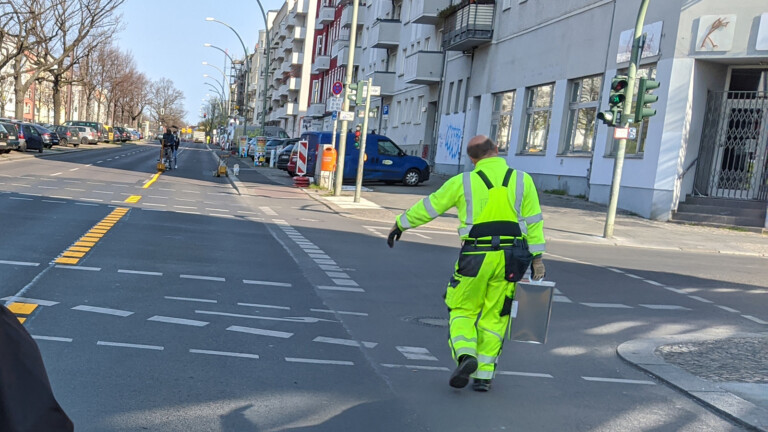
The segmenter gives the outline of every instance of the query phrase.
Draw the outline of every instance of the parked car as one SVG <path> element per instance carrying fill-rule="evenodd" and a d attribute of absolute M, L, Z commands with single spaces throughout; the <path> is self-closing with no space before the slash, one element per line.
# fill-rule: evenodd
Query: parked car
<path fill-rule="evenodd" d="M 424 159 L 408 155 L 386 136 L 374 134 L 368 134 L 366 138 L 366 159 L 364 164 L 363 181 L 382 181 L 388 184 L 401 182 L 409 186 L 414 186 L 429 179 L 430 172 L 428 163 Z M 307 175 L 314 175 L 318 151 L 322 144 L 331 144 L 332 132 L 306 132 L 301 135 L 301 140 L 308 141 Z M 354 133 L 347 133 L 343 178 L 344 181 L 352 181 L 356 178 L 359 150 L 355 147 Z M 295 176 L 298 144 L 297 144 L 287 168 L 288 173 Z"/>
<path fill-rule="evenodd" d="M 282 148 L 277 154 L 276 158 L 276 162 L 275 166 L 279 169 L 286 170 L 287 172 L 287 166 L 290 160 L 292 152 L 295 146 L 295 143 L 291 143 Z"/>
<path fill-rule="evenodd" d="M 45 146 L 42 135 L 37 128 L 39 127 L 31 123 L 23 122 L 14 122 L 19 131 L 19 137 L 24 140 L 24 147 L 19 149 L 23 152 L 27 150 L 38 150 L 39 153 L 42 153 Z"/>
<path fill-rule="evenodd" d="M 71 126 L 84 126 L 89 127 L 95 130 L 97 134 L 97 140 L 100 142 L 109 142 L 108 132 L 104 124 L 100 122 L 84 121 L 76 120 L 78 121 L 68 121 L 64 123 L 64 125 Z"/>
<path fill-rule="evenodd" d="M 142 139 L 141 133 L 137 131 L 132 129 L 128 129 L 128 131 L 131 135 L 131 140 L 138 140 Z"/>
<path fill-rule="evenodd" d="M 60 145 L 66 146 L 71 143 L 74 147 L 78 147 L 81 144 L 80 133 L 77 126 L 55 126 L 52 130 L 58 134 L 60 142 Z"/>
<path fill-rule="evenodd" d="M 290 144 L 293 144 L 299 140 L 298 138 L 294 139 L 272 139 L 267 142 L 265 148 L 265 162 L 269 163 L 271 159 L 272 151 L 275 150 L 275 155 L 286 146 Z"/>
<path fill-rule="evenodd" d="M 9 120 L 0 119 L 0 123 L 9 134 L 7 143 L 10 148 L 24 152 L 26 149 L 26 143 L 22 136 L 20 137 L 19 129 L 18 126 Z"/>
<path fill-rule="evenodd" d="M 78 130 L 80 142 L 82 144 L 91 144 L 93 145 L 98 144 L 98 135 L 95 129 L 90 127 L 82 126 L 73 126 Z"/>
<path fill-rule="evenodd" d="M 125 142 L 130 141 L 131 137 L 129 132 L 124 128 L 120 127 L 114 127 L 115 141 Z"/>
<path fill-rule="evenodd" d="M 0 125 L 0 154 L 4 153 L 8 153 L 15 148 L 12 144 L 9 144 L 10 133 L 6 130 L 4 126 Z"/>
<path fill-rule="evenodd" d="M 60 140 L 59 135 L 55 132 L 37 124 L 32 124 L 33 127 L 37 129 L 41 136 L 44 144 L 44 147 L 50 149 L 55 145 L 60 145 Z"/>

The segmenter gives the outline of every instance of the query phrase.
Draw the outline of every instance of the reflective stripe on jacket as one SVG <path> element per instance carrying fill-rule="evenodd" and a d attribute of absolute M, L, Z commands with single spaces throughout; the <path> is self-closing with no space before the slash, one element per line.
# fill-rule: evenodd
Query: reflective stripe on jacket
<path fill-rule="evenodd" d="M 475 215 L 481 214 L 488 203 L 489 189 L 476 172 L 482 170 L 495 186 L 501 184 L 509 167 L 504 159 L 499 156 L 478 161 L 474 170 L 451 177 L 441 188 L 415 204 L 404 213 L 397 217 L 396 222 L 401 229 L 405 230 L 425 224 L 454 207 L 458 210 L 459 225 L 458 232 L 461 239 L 466 239 L 474 223 Z M 510 179 L 508 191 L 523 237 L 527 239 L 531 254 L 537 255 L 545 252 L 545 243 L 543 229 L 543 219 L 535 186 L 530 175 L 515 169 Z"/>

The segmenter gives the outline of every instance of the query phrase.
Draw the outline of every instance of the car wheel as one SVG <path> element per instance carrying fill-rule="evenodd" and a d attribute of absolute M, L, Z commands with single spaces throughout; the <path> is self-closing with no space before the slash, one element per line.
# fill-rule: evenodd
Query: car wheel
<path fill-rule="evenodd" d="M 414 186 L 418 185 L 421 180 L 421 175 L 419 169 L 412 168 L 407 171 L 403 179 L 403 183 L 408 186 Z"/>
<path fill-rule="evenodd" d="M 39 150 L 38 148 L 38 153 L 43 153 L 43 147 L 45 146 L 40 146 Z"/>

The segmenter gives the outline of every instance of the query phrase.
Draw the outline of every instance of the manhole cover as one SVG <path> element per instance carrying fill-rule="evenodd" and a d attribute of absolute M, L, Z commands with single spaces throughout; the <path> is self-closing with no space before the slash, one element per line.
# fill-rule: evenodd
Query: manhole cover
<path fill-rule="evenodd" d="M 403 320 L 414 322 L 420 325 L 432 327 L 442 327 L 440 328 L 448 327 L 449 323 L 448 318 L 434 317 L 404 317 Z"/>

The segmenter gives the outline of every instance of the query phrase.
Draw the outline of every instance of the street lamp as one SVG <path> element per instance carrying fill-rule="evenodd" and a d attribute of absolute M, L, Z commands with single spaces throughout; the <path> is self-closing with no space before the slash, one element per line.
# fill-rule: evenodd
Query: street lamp
<path fill-rule="evenodd" d="M 230 29 L 236 35 L 240 42 L 244 50 L 245 58 L 244 87 L 244 111 L 243 132 L 243 136 L 247 137 L 246 127 L 247 127 L 248 94 L 247 89 L 250 65 L 250 60 L 247 48 L 239 34 L 229 25 L 221 21 L 215 19 L 211 17 L 206 17 L 205 20 L 219 23 Z"/>

